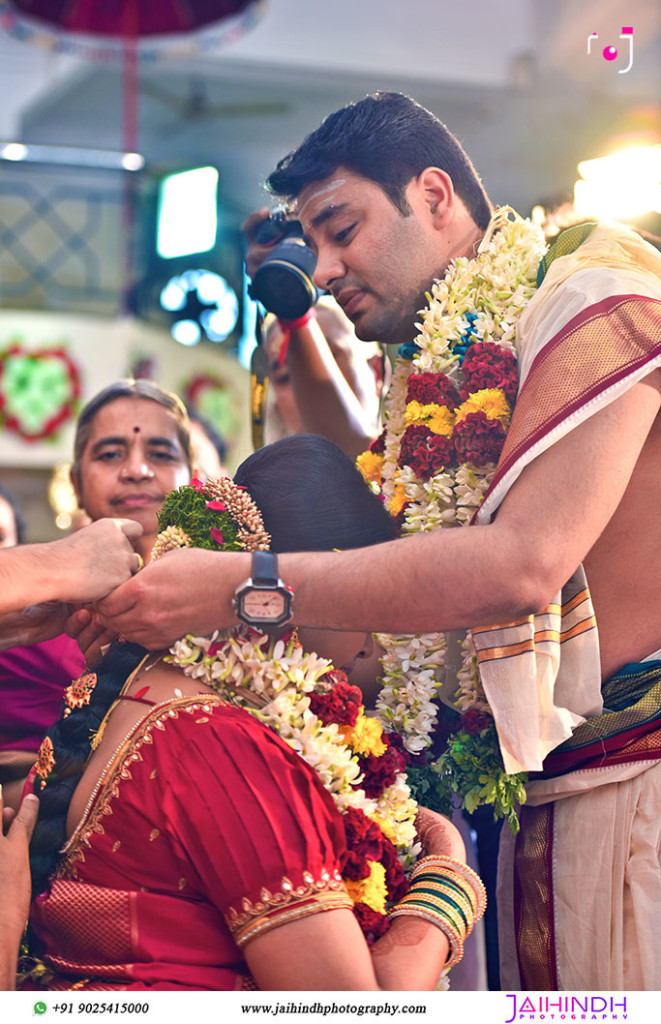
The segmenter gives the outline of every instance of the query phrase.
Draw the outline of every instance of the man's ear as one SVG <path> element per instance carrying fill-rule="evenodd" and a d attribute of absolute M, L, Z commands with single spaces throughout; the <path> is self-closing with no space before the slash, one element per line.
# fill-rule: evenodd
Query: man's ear
<path fill-rule="evenodd" d="M 434 227 L 444 227 L 452 219 L 455 200 L 455 195 L 452 180 L 446 172 L 436 166 L 430 166 L 422 171 L 418 178 L 419 187 L 433 219 Z"/>
<path fill-rule="evenodd" d="M 69 478 L 74 491 L 77 502 L 79 508 L 84 510 L 84 507 L 82 495 L 82 489 L 80 484 L 80 480 L 77 474 L 74 473 L 73 469 L 70 469 L 69 474 Z"/>

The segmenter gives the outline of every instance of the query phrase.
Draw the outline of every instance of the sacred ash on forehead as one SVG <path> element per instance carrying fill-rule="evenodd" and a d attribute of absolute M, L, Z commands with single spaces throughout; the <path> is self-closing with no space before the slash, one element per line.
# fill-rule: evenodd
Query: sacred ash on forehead
<path fill-rule="evenodd" d="M 303 217 L 310 206 L 318 202 L 322 202 L 326 196 L 335 192 L 341 187 L 347 183 L 347 178 L 333 178 L 314 190 L 302 203 L 297 199 L 296 210 L 300 219 Z M 313 186 L 307 186 L 308 189 Z"/>

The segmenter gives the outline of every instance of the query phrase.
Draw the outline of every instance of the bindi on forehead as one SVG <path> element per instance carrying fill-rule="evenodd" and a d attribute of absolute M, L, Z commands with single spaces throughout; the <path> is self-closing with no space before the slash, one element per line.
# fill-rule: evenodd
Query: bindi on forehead
<path fill-rule="evenodd" d="M 141 428 L 138 426 L 134 426 L 133 429 L 134 434 L 139 434 Z"/>

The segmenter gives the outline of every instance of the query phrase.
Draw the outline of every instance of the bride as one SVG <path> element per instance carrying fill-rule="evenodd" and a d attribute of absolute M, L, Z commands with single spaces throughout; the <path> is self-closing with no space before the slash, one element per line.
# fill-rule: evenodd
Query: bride
<path fill-rule="evenodd" d="M 34 894 L 30 923 L 34 967 L 22 984 L 56 989 L 363 990 L 434 989 L 444 968 L 460 959 L 464 941 L 485 907 L 482 883 L 466 865 L 462 840 L 451 822 L 414 804 L 404 778 L 406 757 L 397 739 L 363 711 L 360 692 L 346 679 L 356 659 L 371 653 L 366 635 L 286 626 L 263 631 L 243 625 L 217 637 L 184 637 L 168 652 L 147 652 L 139 646 L 115 641 L 95 672 L 87 672 L 67 689 L 63 713 L 42 744 L 33 781 L 41 808 L 31 847 Z M 184 545 L 273 551 L 345 549 L 393 539 L 395 525 L 348 459 L 330 441 L 297 434 L 258 451 L 241 465 L 234 481 L 194 482 L 167 497 L 154 557 L 166 557 L 169 548 Z"/>

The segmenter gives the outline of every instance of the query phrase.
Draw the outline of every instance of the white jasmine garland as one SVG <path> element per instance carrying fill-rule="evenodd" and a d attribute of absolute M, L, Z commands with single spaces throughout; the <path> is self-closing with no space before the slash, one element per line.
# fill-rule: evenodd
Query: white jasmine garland
<path fill-rule="evenodd" d="M 325 692 L 324 678 L 333 666 L 328 660 L 304 652 L 299 643 L 278 641 L 274 643 L 268 635 L 240 628 L 203 637 L 188 636 L 174 643 L 166 660 L 179 666 L 185 674 L 207 684 L 232 703 L 242 707 L 279 734 L 313 769 L 341 812 L 350 807 L 359 809 L 378 823 L 394 844 L 405 867 L 412 864 L 419 851 L 414 824 L 418 805 L 412 798 L 403 772 L 375 799 L 367 797 L 360 784 L 363 778 L 355 751 L 337 723 L 325 724 L 310 710 L 310 695 L 316 691 Z"/>
<path fill-rule="evenodd" d="M 474 258 L 460 257 L 450 264 L 443 279 L 433 283 L 415 342 L 417 349 L 412 359 L 396 359 L 386 415 L 381 492 L 388 508 L 392 508 L 398 487 L 403 488 L 403 535 L 468 524 L 481 504 L 495 470 L 494 463 L 482 467 L 466 464 L 450 470 L 444 469 L 428 480 L 419 479 L 410 466 L 398 467 L 401 442 L 406 426 L 406 395 L 409 374 L 427 372 L 445 374 L 458 389 L 462 384 L 461 357 L 468 344 L 490 341 L 515 354 L 517 320 L 535 292 L 538 266 L 546 248 L 541 230 L 506 207 L 496 211 Z M 377 635 L 386 652 L 383 662 L 383 687 L 377 702 L 377 714 L 384 727 L 401 733 L 406 750 L 418 754 L 431 744 L 437 716 L 435 697 L 444 680 L 446 638 L 441 632 L 425 636 Z M 490 712 L 479 678 L 474 650 L 470 638 L 464 643 L 457 704 L 461 712 L 473 708 Z"/>

